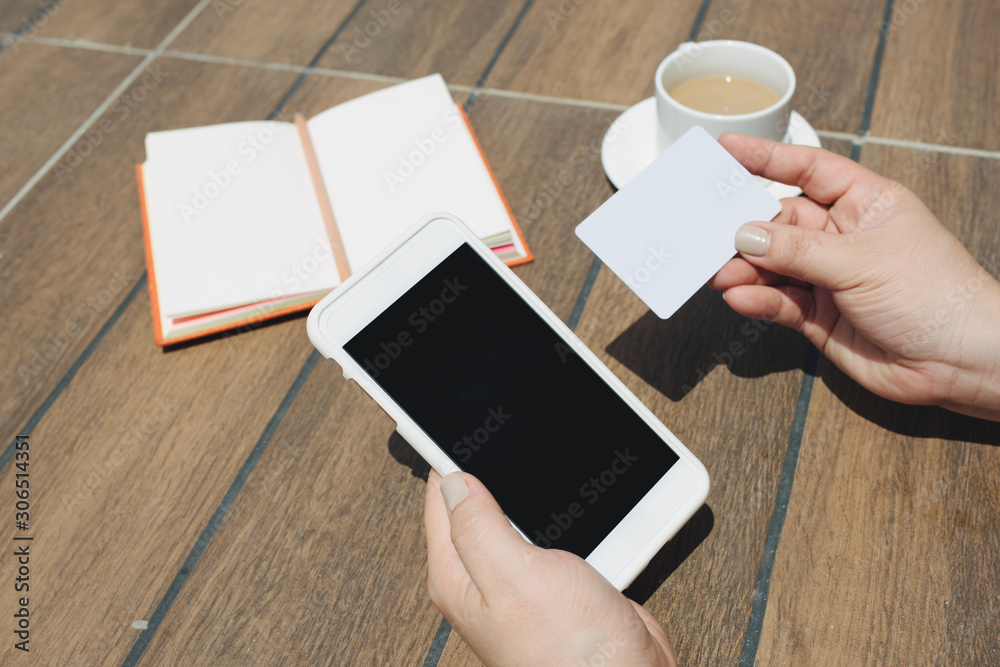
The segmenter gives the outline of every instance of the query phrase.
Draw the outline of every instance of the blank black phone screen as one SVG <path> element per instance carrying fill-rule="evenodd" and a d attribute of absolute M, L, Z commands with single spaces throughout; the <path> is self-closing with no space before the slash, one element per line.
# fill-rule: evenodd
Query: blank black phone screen
<path fill-rule="evenodd" d="M 631 509 L 678 460 L 678 456 L 471 247 L 464 243 L 349 341 L 344 348 L 460 468 L 478 477 L 490 490 L 510 520 L 536 545 L 566 550 L 586 558 Z"/>

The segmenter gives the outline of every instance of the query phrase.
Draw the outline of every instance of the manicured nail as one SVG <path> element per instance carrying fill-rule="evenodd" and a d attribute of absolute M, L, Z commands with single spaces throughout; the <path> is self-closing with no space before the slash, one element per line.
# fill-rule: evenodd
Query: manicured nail
<path fill-rule="evenodd" d="M 460 473 L 451 473 L 444 477 L 440 485 L 440 489 L 449 510 L 454 510 L 455 507 L 469 495 L 469 490 L 467 485 Z"/>
<path fill-rule="evenodd" d="M 765 230 L 749 224 L 746 224 L 739 228 L 735 237 L 735 246 L 737 250 L 748 255 L 761 256 L 765 255 L 769 246 L 770 234 Z"/>

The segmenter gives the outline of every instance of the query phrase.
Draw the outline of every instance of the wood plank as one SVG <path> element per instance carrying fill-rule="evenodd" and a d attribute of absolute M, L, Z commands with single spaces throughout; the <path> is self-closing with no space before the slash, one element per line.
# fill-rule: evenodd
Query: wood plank
<path fill-rule="evenodd" d="M 144 291 L 131 305 L 30 437 L 31 511 L 31 655 L 42 664 L 121 664 L 139 633 L 131 622 L 149 618 L 310 353 L 301 319 L 253 332 L 165 354 L 153 346 L 148 297 Z M 13 582 L 17 565 L 13 557 L 0 559 L 0 577 Z M 0 663 L 15 663 L 13 641 L 0 645 Z M 14 489 L 14 461 L 0 475 L 4 488 Z M 3 538 L 4 553 L 14 554 L 15 544 L 8 531 Z M 13 617 L 7 614 L 2 626 L 12 636 Z"/>
<path fill-rule="evenodd" d="M 650 12 L 639 0 L 627 2 L 535 4 L 497 63 L 491 78 L 493 87 L 630 105 L 653 94 L 653 75 L 660 60 L 686 40 L 698 6 L 694 2 Z M 793 65 L 799 77 L 793 106 L 817 128 L 855 133 L 860 125 L 883 4 L 875 0 L 846 4 L 828 0 L 810 4 L 807 11 L 788 13 L 786 4 L 776 0 L 731 0 L 711 4 L 697 35 L 697 40 L 738 39 L 760 43 L 779 52 Z M 637 24 L 635 16 L 643 16 L 644 20 Z"/>
<path fill-rule="evenodd" d="M 1000 67 L 1000 43 L 997 39 L 997 27 L 1000 23 L 1000 7 L 997 3 L 965 0 L 946 4 L 918 2 L 895 3 L 872 118 L 872 133 L 879 136 L 995 151 L 1000 150 L 1000 88 L 997 84 L 997 72 Z"/>
<path fill-rule="evenodd" d="M 96 132 L 88 132 L 8 216 L 2 229 L 7 233 L 2 246 L 0 297 L 6 312 L 0 323 L 0 340 L 5 341 L 6 358 L 0 372 L 0 383 L 9 389 L 0 396 L 0 432 L 8 443 L 53 389 L 143 273 L 145 265 L 134 165 L 145 160 L 143 142 L 147 131 L 266 117 L 297 77 L 294 73 L 232 67 L 160 58 L 95 124 Z"/>
<path fill-rule="evenodd" d="M 408 447 L 392 439 L 393 424 L 357 387 L 342 378 L 337 364 L 321 360 L 147 650 L 142 663 L 232 664 L 238 655 L 255 664 L 419 664 L 439 620 L 426 594 L 424 544 L 421 522 L 423 483 L 408 466 L 417 464 L 403 458 Z M 308 345 L 303 330 L 299 346 Z"/>
<path fill-rule="evenodd" d="M 658 320 L 606 267 L 602 267 L 576 332 L 649 408 L 705 463 L 713 482 L 708 502 L 659 554 L 626 593 L 661 620 L 682 664 L 735 664 L 739 660 L 767 527 L 771 515 L 801 379 L 800 365 L 804 362 L 807 346 L 801 338 L 776 326 L 740 318 L 725 306 L 719 295 L 704 289 L 669 321 Z M 457 633 L 451 633 L 440 667 L 481 664 Z M 848 155 L 850 142 L 825 140 L 826 148 Z"/>
<path fill-rule="evenodd" d="M 288 0 L 281 2 L 269 2 L 265 0 L 221 0 L 206 8 L 169 47 L 174 50 L 266 62 L 282 63 L 303 66 L 308 65 L 357 4 L 356 0 L 340 0 L 324 3 L 321 8 L 307 0 Z"/>
<path fill-rule="evenodd" d="M 153 344 L 148 294 L 141 292 L 31 435 L 35 442 L 33 524 L 37 557 L 33 562 L 45 583 L 31 594 L 37 652 L 47 664 L 121 662 L 136 637 L 131 621 L 148 618 L 307 356 L 300 321 L 211 344 L 163 355 Z M 144 159 L 142 141 L 147 130 L 265 117 L 294 79 L 294 74 L 168 60 L 152 64 L 165 76 L 154 86 L 142 76 L 125 98 L 128 114 L 111 107 L 101 140 L 76 155 L 59 177 L 53 170 L 11 214 L 8 241 L 17 251 L 5 256 L 3 340 L 11 342 L 4 385 L 21 387 L 17 370 L 22 364 L 37 372 L 20 392 L 5 392 L 2 407 L 6 442 L 12 438 L 124 297 L 143 271 L 143 254 L 133 166 Z M 32 359 L 60 334 L 57 354 L 36 369 Z M 0 575 L 12 578 L 13 559 L 1 560 Z M 1 478 L 12 487 L 14 467 L 8 465 Z M 9 642 L 2 647 L 6 657 L 14 650 Z M 14 552 L 8 535 L 5 550 Z"/>
<path fill-rule="evenodd" d="M 9 0 L 0 5 L 0 32 L 14 33 L 24 28 L 26 34 L 32 30 L 29 24 L 45 3 L 38 4 L 37 0 Z M 45 20 L 43 16 L 38 16 L 37 23 Z"/>
<path fill-rule="evenodd" d="M 0 209 L 4 206 L 50 158 L 141 61 L 139 57 L 14 42 L 0 53 L 0 90 L 19 92 L 15 95 L 8 95 L 4 104 L 0 106 L 0 142 L 6 155 L 18 158 L 5 161 L 4 169 L 0 173 Z M 0 224 L 0 251 L 7 253 L 3 229 L 12 222 L 4 220 Z"/>
<path fill-rule="evenodd" d="M 154 49 L 197 5 L 200 0 L 148 0 L 136 3 L 127 2 L 111 3 L 98 0 L 75 0 L 56 4 L 50 9 L 47 19 L 38 22 L 31 36 L 84 40 L 101 43 Z"/>
<path fill-rule="evenodd" d="M 427 468 L 405 442 L 393 435 L 393 424 L 357 388 L 344 381 L 335 362 L 321 361 L 297 400 L 146 652 L 149 664 L 169 663 L 199 655 L 207 665 L 239 653 L 258 663 L 420 664 L 441 620 L 426 593 L 426 551 L 422 530 L 423 494 Z M 545 104 L 497 98 L 480 101 L 469 116 L 507 194 L 530 192 L 541 166 L 568 161 L 576 144 L 601 135 L 614 114 L 551 107 Z M 596 161 L 583 170 L 545 217 L 525 230 L 538 260 L 516 270 L 564 318 L 572 308 L 572 300 L 590 265 L 589 252 L 565 248 L 573 226 L 599 192 L 610 192 Z M 328 107 L 345 82 L 319 77 L 308 82 L 290 106 L 308 114 Z M 575 124 L 565 122 L 569 113 L 581 120 Z"/>
<path fill-rule="evenodd" d="M 686 39 L 695 19 L 699 3 L 675 1 L 657 3 L 654 10 L 645 0 L 589 0 L 585 2 L 567 1 L 534 3 L 498 60 L 489 78 L 489 85 L 494 88 L 618 104 L 632 104 L 653 94 L 653 76 L 660 61 Z"/>
<path fill-rule="evenodd" d="M 860 129 L 874 56 L 879 40 L 879 29 L 885 5 L 884 0 L 855 0 L 851 2 L 824 0 L 803 5 L 800 11 L 790 11 L 787 3 L 780 0 L 732 0 L 712 3 L 698 35 L 698 41 L 713 39 L 734 39 L 758 43 L 780 53 L 796 71 L 797 84 L 793 107 L 817 129 L 856 133 Z"/>
<path fill-rule="evenodd" d="M 836 139 L 821 137 L 821 144 L 824 149 L 849 157 L 853 148 L 853 144 L 849 141 L 840 139 Z"/>
<path fill-rule="evenodd" d="M 904 406 L 879 399 L 854 383 L 827 362 L 821 364 L 813 393 L 785 527 L 779 545 L 758 655 L 758 664 L 879 664 L 916 661 L 928 664 L 995 664 L 998 659 L 996 633 L 1000 612 L 996 602 L 1000 581 L 1000 512 L 996 500 L 1000 491 L 1000 424 L 971 419 L 939 409 Z M 900 179 L 920 196 L 994 275 L 1000 277 L 1000 242 L 995 233 L 995 212 L 1000 201 L 1000 161 L 867 145 L 862 152 L 863 164 Z"/>
<path fill-rule="evenodd" d="M 410 78 L 441 72 L 448 83 L 473 85 L 486 68 L 503 38 L 509 30 L 521 8 L 521 3 L 478 0 L 457 3 L 446 0 L 427 0 L 419 3 L 403 0 L 384 0 L 364 7 L 350 22 L 320 61 L 322 67 Z"/>

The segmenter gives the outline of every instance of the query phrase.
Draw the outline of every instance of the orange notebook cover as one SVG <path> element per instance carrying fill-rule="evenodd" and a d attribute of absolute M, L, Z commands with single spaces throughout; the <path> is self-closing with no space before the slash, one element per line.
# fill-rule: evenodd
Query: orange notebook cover
<path fill-rule="evenodd" d="M 222 307 L 216 310 L 206 309 L 171 317 L 166 317 L 161 295 L 162 287 L 153 249 L 156 236 L 152 229 L 147 179 L 149 175 L 145 165 L 137 165 L 136 170 L 142 218 L 146 260 L 155 340 L 158 346 L 168 346 L 228 331 L 252 329 L 269 320 L 309 309 L 330 290 L 253 301 Z M 502 193 L 468 119 L 460 105 L 454 105 L 462 125 L 467 131 L 502 208 L 502 212 L 509 220 L 510 238 L 494 235 L 488 244 L 503 258 L 504 253 L 517 255 L 504 259 L 509 267 L 533 261 L 533 255 L 524 238 L 523 233 Z M 407 226 L 424 214 L 422 210 L 403 222 Z M 429 77 L 410 84 L 423 82 L 424 88 L 435 83 Z"/>

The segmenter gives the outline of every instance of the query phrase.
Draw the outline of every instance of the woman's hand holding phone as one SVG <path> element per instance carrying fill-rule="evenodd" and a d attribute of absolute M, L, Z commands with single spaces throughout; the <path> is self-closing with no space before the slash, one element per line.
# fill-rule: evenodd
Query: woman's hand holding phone
<path fill-rule="evenodd" d="M 437 470 L 453 470 L 460 465 L 485 479 L 507 512 L 472 474 L 452 473 L 442 488 L 438 474 L 431 474 L 426 505 L 430 592 L 435 602 L 482 659 L 491 664 L 527 665 L 676 664 L 669 643 L 653 617 L 619 593 L 704 502 L 710 486 L 706 469 L 684 446 L 570 330 L 453 215 L 431 214 L 320 302 L 310 313 L 307 329 L 315 347 L 342 367 L 397 423 L 397 430 Z M 600 413 L 598 421 L 579 418 Z"/>
<path fill-rule="evenodd" d="M 583 559 L 566 551 L 548 550 L 527 543 L 512 527 L 488 490 L 473 475 L 452 472 L 443 483 L 440 474 L 430 471 L 425 502 L 425 524 L 428 546 L 428 587 L 432 600 L 481 660 L 488 665 L 652 665 L 675 666 L 677 662 L 669 642 L 656 620 L 638 604 L 628 599 Z"/>

